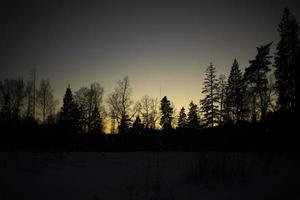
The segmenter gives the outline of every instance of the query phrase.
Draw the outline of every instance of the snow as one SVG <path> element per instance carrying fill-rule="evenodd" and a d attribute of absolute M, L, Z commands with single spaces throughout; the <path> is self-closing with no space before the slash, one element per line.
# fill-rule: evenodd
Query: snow
<path fill-rule="evenodd" d="M 94 152 L 82 153 L 77 152 L 65 153 L 45 153 L 12 152 L 8 153 L 0 153 L 0 200 L 10 199 L 51 200 L 69 199 L 76 200 L 122 199 L 126 200 L 143 199 L 184 200 L 202 199 L 206 200 L 219 199 L 284 199 L 299 195 L 300 187 L 300 174 L 299 170 L 300 164 L 296 154 L 242 153 L 205 152 L 147 152 L 99 153 Z"/>

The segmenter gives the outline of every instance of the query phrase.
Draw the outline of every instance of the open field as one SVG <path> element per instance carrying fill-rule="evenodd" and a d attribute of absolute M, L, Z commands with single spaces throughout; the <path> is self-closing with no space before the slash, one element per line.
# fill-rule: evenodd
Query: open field
<path fill-rule="evenodd" d="M 20 153 L 0 153 L 0 200 L 17 199 L 29 199 L 33 200 L 40 199 L 47 200 L 53 199 L 57 200 L 62 199 L 85 200 L 108 199 L 163 199 L 168 200 L 175 199 L 283 199 L 299 196 L 300 184 L 300 174 L 299 170 L 300 164 L 297 153 L 283 154 L 255 153 L 189 152 L 141 152 L 119 153 L 32 153 L 18 152 Z"/>

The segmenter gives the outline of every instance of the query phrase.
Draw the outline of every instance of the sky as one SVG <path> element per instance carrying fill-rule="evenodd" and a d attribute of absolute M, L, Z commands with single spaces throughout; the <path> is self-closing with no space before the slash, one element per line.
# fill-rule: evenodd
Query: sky
<path fill-rule="evenodd" d="M 300 21 L 300 1 L 277 0 L 256 0 L 252 1 L 236 0 L 220 1 L 216 0 L 146 1 L 91 1 L 85 0 L 79 1 L 53 0 L 49 1 L 37 0 L 3 0 L 0 4 L 0 79 L 22 77 L 28 80 L 32 68 L 36 68 L 38 80 L 49 79 L 54 89 L 56 98 L 61 102 L 67 85 L 70 84 L 73 92 L 84 86 L 88 86 L 94 82 L 99 82 L 104 88 L 106 96 L 113 91 L 118 81 L 125 76 L 129 76 L 131 86 L 133 90 L 133 99 L 138 100 L 145 94 L 157 98 L 167 95 L 179 110 L 181 106 L 187 107 L 191 100 L 199 104 L 205 69 L 212 61 L 217 69 L 218 75 L 223 74 L 227 76 L 234 59 L 236 57 L 242 69 L 248 66 L 248 61 L 256 55 L 256 46 L 273 42 L 272 48 L 273 52 L 279 39 L 277 28 L 281 18 L 284 7 L 288 6 L 298 22 Z"/>

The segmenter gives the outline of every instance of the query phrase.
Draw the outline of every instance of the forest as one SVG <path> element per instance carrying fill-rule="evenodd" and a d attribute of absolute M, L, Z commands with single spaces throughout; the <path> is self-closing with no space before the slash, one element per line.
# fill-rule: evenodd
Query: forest
<path fill-rule="evenodd" d="M 242 71 L 239 64 L 238 59 L 234 59 L 227 78 L 223 75 L 217 76 L 217 70 L 212 61 L 206 68 L 203 84 L 199 83 L 199 92 L 203 97 L 197 102 L 191 101 L 188 108 L 175 108 L 172 100 L 165 96 L 159 99 L 145 95 L 138 101 L 133 101 L 129 77 L 125 77 L 117 82 L 115 89 L 112 93 L 104 96 L 104 88 L 97 82 L 73 92 L 71 84 L 67 86 L 61 108 L 58 108 L 58 102 L 54 96 L 53 89 L 49 80 L 43 79 L 38 82 L 35 77 L 39 70 L 32 70 L 30 79 L 16 78 L 0 80 L 0 151 L 26 150 L 33 151 L 137 151 L 141 150 L 162 151 L 203 151 L 207 150 L 224 151 L 290 151 L 299 150 L 297 135 L 298 111 L 299 99 L 296 89 L 298 85 L 296 69 L 300 64 L 300 49 L 299 26 L 289 9 L 285 8 L 277 29 L 280 39 L 276 45 L 272 42 L 258 46 L 256 55 L 250 55 L 249 65 Z M 271 46 L 277 46 L 274 55 L 270 52 Z"/>

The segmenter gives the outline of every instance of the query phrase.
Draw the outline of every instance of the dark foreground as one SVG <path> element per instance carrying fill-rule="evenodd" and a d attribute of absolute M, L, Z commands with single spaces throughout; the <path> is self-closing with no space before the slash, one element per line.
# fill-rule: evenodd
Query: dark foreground
<path fill-rule="evenodd" d="M 0 153 L 0 200 L 26 199 L 35 200 L 39 199 L 48 200 L 70 199 L 75 200 L 122 199 L 126 200 L 135 199 L 151 200 L 158 199 L 168 200 L 219 199 L 249 200 L 258 199 L 300 199 L 300 161 L 298 153 L 263 153 L 245 152 L 241 153 L 205 152 L 168 152 L 94 153 L 38 153 L 11 152 L 7 153 Z"/>

